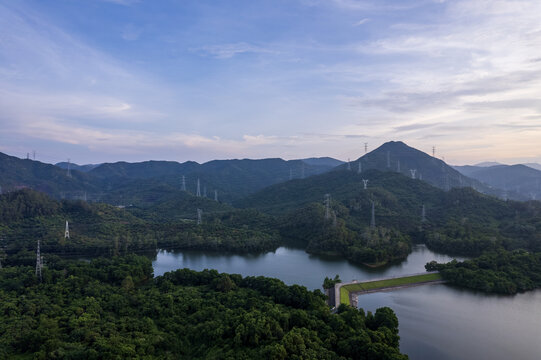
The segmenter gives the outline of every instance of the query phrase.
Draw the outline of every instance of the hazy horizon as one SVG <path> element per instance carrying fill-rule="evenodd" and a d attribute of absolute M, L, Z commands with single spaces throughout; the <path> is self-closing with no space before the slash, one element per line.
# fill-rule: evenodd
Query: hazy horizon
<path fill-rule="evenodd" d="M 436 145 L 436 156 L 455 166 L 489 161 L 505 163 L 541 163 L 541 99 L 541 63 L 539 15 L 541 2 L 530 0 L 420 0 L 400 1 L 336 0 L 182 1 L 106 0 L 41 2 L 36 0 L 0 1 L 0 129 L 0 151 L 20 157 L 35 150 L 39 161 L 54 163 L 69 159 L 78 164 L 156 159 L 205 162 L 213 159 L 280 157 L 286 159 L 328 156 L 342 160 L 355 159 L 364 154 L 364 142 L 369 143 L 369 151 L 394 138 L 429 154 Z"/>

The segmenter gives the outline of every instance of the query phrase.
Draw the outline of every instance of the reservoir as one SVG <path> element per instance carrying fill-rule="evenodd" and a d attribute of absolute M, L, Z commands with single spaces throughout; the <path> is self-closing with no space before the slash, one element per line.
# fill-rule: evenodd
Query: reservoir
<path fill-rule="evenodd" d="M 415 360 L 428 359 L 538 359 L 541 353 L 541 344 L 539 332 L 541 320 L 541 290 L 510 296 L 487 295 L 459 289 L 445 285 L 429 285 L 386 292 L 363 295 L 359 298 L 359 307 L 373 312 L 379 307 L 390 306 L 398 316 L 400 326 L 401 350 Z M 358 266 L 340 258 L 310 255 L 301 249 L 281 247 L 274 252 L 255 255 L 240 255 L 195 251 L 159 251 L 153 263 L 155 276 L 180 268 L 189 268 L 194 270 L 215 269 L 220 272 L 235 273 L 245 276 L 264 276 L 278 278 L 288 284 L 300 284 L 312 290 L 320 289 L 325 276 L 332 277 L 339 274 L 342 281 L 365 280 L 423 272 L 425 264 L 430 261 L 449 262 L 453 257 L 432 252 L 423 245 L 416 245 L 406 260 L 377 269 Z"/>

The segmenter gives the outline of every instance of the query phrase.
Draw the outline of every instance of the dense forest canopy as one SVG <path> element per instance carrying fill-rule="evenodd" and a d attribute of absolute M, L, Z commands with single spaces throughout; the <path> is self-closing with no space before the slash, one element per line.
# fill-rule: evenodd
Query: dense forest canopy
<path fill-rule="evenodd" d="M 183 269 L 153 279 L 151 263 L 146 257 L 131 255 L 107 259 L 102 258 L 87 262 L 67 260 L 51 256 L 43 274 L 43 283 L 38 283 L 32 267 L 20 266 L 3 268 L 0 275 L 0 358 L 18 357 L 45 359 L 109 359 L 148 358 L 177 359 L 181 358 L 250 359 L 408 359 L 399 352 L 398 320 L 390 308 L 380 308 L 373 314 L 348 307 L 341 307 L 336 314 L 331 313 L 320 291 L 311 292 L 300 286 L 287 286 L 279 280 L 260 277 L 242 277 L 238 275 L 221 274 L 213 270 L 199 272 Z"/>

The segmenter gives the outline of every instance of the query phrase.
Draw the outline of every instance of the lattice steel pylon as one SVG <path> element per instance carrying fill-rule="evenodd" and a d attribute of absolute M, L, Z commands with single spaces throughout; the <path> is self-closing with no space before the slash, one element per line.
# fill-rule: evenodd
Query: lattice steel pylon
<path fill-rule="evenodd" d="M 38 239 L 37 249 L 36 256 L 36 268 L 35 273 L 36 271 L 36 276 L 39 280 L 41 283 L 42 279 L 42 258 L 40 252 L 40 240 Z"/>
<path fill-rule="evenodd" d="M 65 230 L 65 238 L 70 238 L 69 227 L 68 221 L 66 219 Z"/>

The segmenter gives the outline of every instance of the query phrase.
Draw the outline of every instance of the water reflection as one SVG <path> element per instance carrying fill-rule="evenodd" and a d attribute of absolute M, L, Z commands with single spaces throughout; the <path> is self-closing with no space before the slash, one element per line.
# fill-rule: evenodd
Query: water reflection
<path fill-rule="evenodd" d="M 199 271 L 207 268 L 229 273 L 236 273 L 246 276 L 265 276 L 278 278 L 289 284 L 298 284 L 303 285 L 310 289 L 320 289 L 323 280 L 326 276 L 333 277 L 338 273 L 343 281 L 364 280 L 397 275 L 424 272 L 424 265 L 431 260 L 446 262 L 453 259 L 448 256 L 432 252 L 423 245 L 416 245 L 407 260 L 376 269 L 354 264 L 338 257 L 309 255 L 304 250 L 290 247 L 279 247 L 276 251 L 261 254 L 241 255 L 189 250 L 179 251 L 173 251 L 159 250 L 153 264 L 155 276 L 180 268 L 188 268 Z"/>

